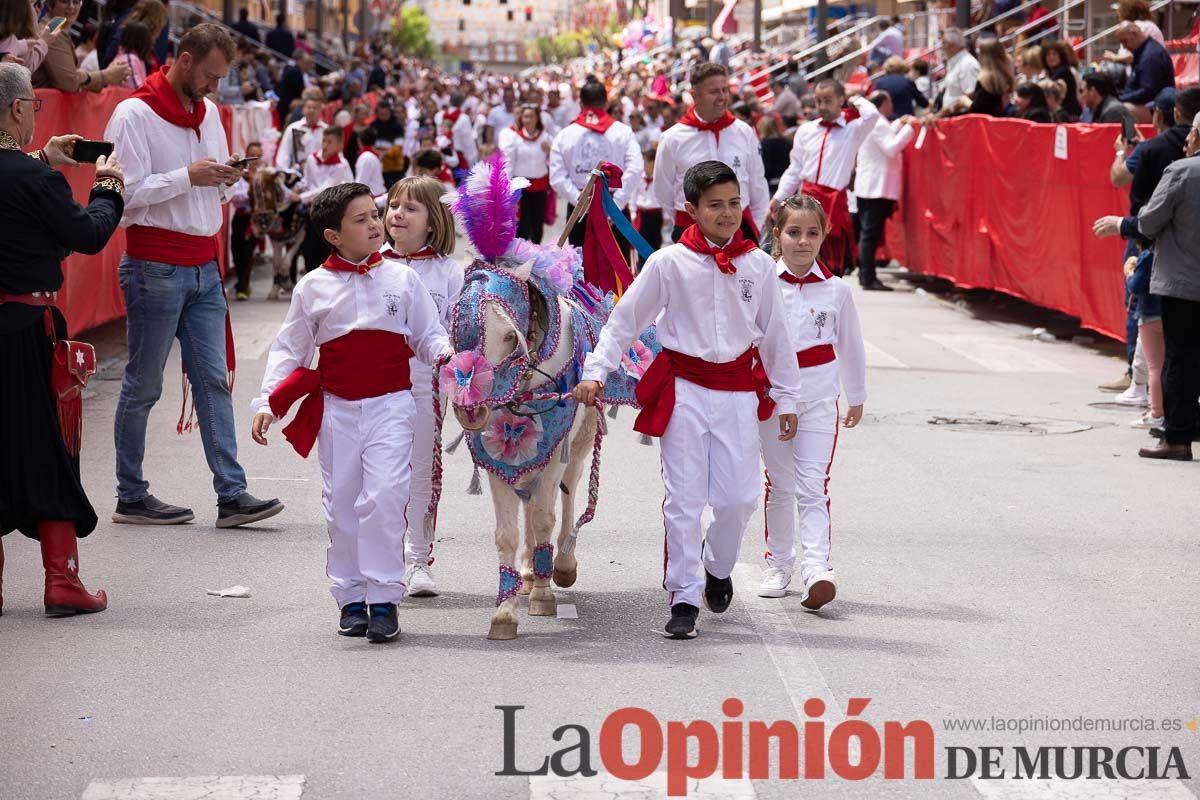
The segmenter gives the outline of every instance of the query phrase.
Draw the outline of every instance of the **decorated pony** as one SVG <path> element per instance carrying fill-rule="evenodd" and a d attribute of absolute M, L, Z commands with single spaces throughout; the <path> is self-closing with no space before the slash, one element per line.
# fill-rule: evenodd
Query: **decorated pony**
<path fill-rule="evenodd" d="M 529 592 L 529 614 L 550 617 L 557 612 L 551 581 L 563 588 L 575 584 L 577 574 L 576 543 L 579 529 L 593 517 L 598 495 L 601 442 L 606 430 L 601 404 L 595 410 L 578 406 L 571 398 L 587 353 L 591 351 L 614 301 L 583 281 L 580 254 L 575 248 L 533 244 L 515 237 L 517 204 L 523 180 L 509 180 L 501 155 L 477 164 L 460 190 L 447 196 L 479 256 L 467 269 L 463 291 L 452 310 L 450 337 L 455 353 L 439 371 L 440 390 L 449 397 L 476 468 L 469 493 L 481 493 L 479 470 L 487 471 L 496 515 L 496 541 L 499 558 L 499 590 L 488 639 L 515 639 L 517 632 L 516 595 Z M 602 402 L 610 406 L 633 405 L 635 384 L 660 349 L 651 327 L 627 354 L 623 367 L 609 376 Z M 589 452 L 592 456 L 586 511 L 572 524 L 577 485 Z M 517 570 L 518 510 L 525 504 L 525 552 L 521 571 Z M 556 547 L 550 540 L 556 520 L 555 499 L 561 500 L 562 519 Z M 440 465 L 435 465 L 435 493 L 440 484 Z"/>

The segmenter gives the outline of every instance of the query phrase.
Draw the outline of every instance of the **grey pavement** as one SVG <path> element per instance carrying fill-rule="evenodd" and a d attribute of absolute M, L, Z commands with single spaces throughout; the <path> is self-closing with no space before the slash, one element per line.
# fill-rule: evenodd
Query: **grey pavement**
<path fill-rule="evenodd" d="M 658 448 L 639 445 L 628 409 L 610 423 L 597 519 L 581 533 L 579 581 L 557 596 L 579 619 L 522 618 L 516 642 L 485 640 L 497 582 L 490 499 L 465 493 L 471 467 L 464 447 L 448 458 L 434 570 L 444 595 L 402 604 L 400 642 L 380 647 L 334 635 L 338 614 L 323 577 L 325 537 L 316 456 L 302 461 L 275 430 L 268 449 L 250 443 L 248 403 L 257 391 L 266 351 L 286 305 L 267 302 L 261 277 L 252 301 L 232 305 L 239 357 L 235 395 L 241 452 L 254 494 L 283 498 L 287 510 L 258 528 L 217 531 L 215 499 L 197 435 L 175 435 L 180 399 L 178 349 L 168 366 L 165 396 L 152 415 L 146 469 L 157 497 L 196 509 L 195 523 L 166 529 L 114 525 L 112 425 L 121 367 L 118 359 L 100 376 L 86 405 L 84 480 L 102 523 L 81 546 L 82 575 L 90 588 L 107 589 L 111 607 L 99 616 L 45 619 L 36 545 L 18 535 L 6 537 L 5 612 L 0 619 L 0 800 L 211 798 L 579 798 L 664 796 L 666 762 L 642 781 L 497 775 L 504 758 L 501 705 L 518 705 L 516 765 L 526 771 L 579 736 L 551 737 L 560 725 L 582 725 L 591 733 L 591 765 L 601 770 L 598 741 L 604 718 L 626 705 L 647 709 L 660 721 L 728 721 L 720 705 L 731 696 L 745 702 L 741 720 L 808 722 L 805 700 L 824 699 L 826 735 L 845 719 L 850 698 L 871 698 L 861 717 L 881 731 L 885 721 L 928 720 L 936 736 L 935 780 L 846 779 L 693 781 L 689 794 L 703 798 L 1192 798 L 1200 794 L 1197 781 L 946 780 L 946 747 L 1004 746 L 1011 775 L 1014 747 L 1104 745 L 1179 748 L 1191 776 L 1200 771 L 1200 734 L 1186 730 L 1080 732 L 950 731 L 944 720 L 977 718 L 1191 720 L 1200 716 L 1200 643 L 1195 620 L 1200 559 L 1196 518 L 1200 464 L 1150 463 L 1135 457 L 1148 436 L 1127 426 L 1134 412 L 1093 405 L 1110 399 L 1095 390 L 1123 368 L 1112 348 L 1032 340 L 1027 324 L 913 291 L 856 294 L 869 346 L 867 418 L 841 436 L 830 486 L 839 599 L 819 616 L 801 612 L 797 595 L 769 601 L 754 596 L 763 548 L 761 513 L 750 522 L 735 579 L 738 596 L 723 617 L 702 612 L 696 641 L 666 641 L 657 633 L 665 621 Z M 251 588 L 250 598 L 217 598 L 205 592 L 239 584 Z M 638 737 L 628 734 L 625 757 L 635 760 Z"/>

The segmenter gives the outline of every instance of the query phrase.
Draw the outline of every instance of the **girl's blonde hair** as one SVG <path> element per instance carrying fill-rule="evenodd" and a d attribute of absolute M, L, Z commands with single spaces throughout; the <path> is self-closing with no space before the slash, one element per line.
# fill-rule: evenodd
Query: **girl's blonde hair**
<path fill-rule="evenodd" d="M 809 195 L 803 193 L 794 195 L 783 202 L 776 214 L 776 220 L 772 236 L 773 242 L 772 256 L 777 260 L 782 256 L 780 234 L 787 222 L 789 216 L 795 213 L 806 212 L 814 214 L 817 218 L 823 232 L 828 232 L 828 222 L 826 213 L 819 201 Z"/>
<path fill-rule="evenodd" d="M 430 230 L 429 244 L 440 256 L 448 256 L 454 252 L 456 239 L 453 215 L 440 200 L 446 189 L 442 182 L 430 176 L 409 176 L 398 181 L 389 189 L 387 201 L 389 207 L 394 200 L 404 196 L 425 206 L 428 212 Z M 394 243 L 385 226 L 385 234 L 390 244 Z"/>

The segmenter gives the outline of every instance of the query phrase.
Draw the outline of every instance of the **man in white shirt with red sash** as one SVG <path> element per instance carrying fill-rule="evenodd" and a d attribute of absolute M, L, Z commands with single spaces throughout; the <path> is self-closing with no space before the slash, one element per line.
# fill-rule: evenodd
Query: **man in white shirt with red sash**
<path fill-rule="evenodd" d="M 752 128 L 729 112 L 730 94 L 728 69 L 712 62 L 701 62 L 691 72 L 691 90 L 695 103 L 676 124 L 662 133 L 655 162 L 654 179 L 658 199 L 664 211 L 674 213 L 673 241 L 677 241 L 694 220 L 686 213 L 683 189 L 684 176 L 690 167 L 702 161 L 715 160 L 727 164 L 738 177 L 744 205 L 742 233 L 745 238 L 756 243 L 767 215 L 770 196 L 757 136 Z"/>
<path fill-rule="evenodd" d="M 248 494 L 245 472 L 239 464 L 230 384 L 234 365 L 231 326 L 217 260 L 223 216 L 221 205 L 228 201 L 241 170 L 230 166 L 226 134 L 217 107 L 205 96 L 216 90 L 237 51 L 227 32 L 217 25 L 201 24 L 190 28 L 177 45 L 177 57 L 170 67 L 151 75 L 133 96 L 118 105 L 104 133 L 125 169 L 127 194 L 122 225 L 127 231 L 127 252 L 120 263 L 120 281 L 127 310 L 128 359 L 115 415 L 118 502 L 113 521 L 136 524 L 178 524 L 194 519 L 192 510 L 165 504 L 152 495 L 142 473 L 148 415 L 161 394 L 164 369 L 173 339 L 179 338 L 185 375 L 185 397 L 178 430 L 184 431 L 190 385 L 204 449 L 218 499 L 217 527 L 234 527 L 274 516 L 284 507 L 277 499 L 262 501 Z"/>
<path fill-rule="evenodd" d="M 844 86 L 836 80 L 823 80 L 817 84 L 814 93 L 819 118 L 805 123 L 797 129 L 788 167 L 771 202 L 771 213 L 785 200 L 799 192 L 812 196 L 820 202 L 828 217 L 830 230 L 819 255 L 820 261 L 839 277 L 852 262 L 855 246 L 846 190 L 849 185 L 858 151 L 875 126 L 879 113 L 874 104 L 862 97 L 855 97 L 847 108 Z"/>

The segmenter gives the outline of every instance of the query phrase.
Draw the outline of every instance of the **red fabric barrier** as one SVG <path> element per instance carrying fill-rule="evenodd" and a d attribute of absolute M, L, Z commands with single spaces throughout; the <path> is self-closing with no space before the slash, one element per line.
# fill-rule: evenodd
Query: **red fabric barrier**
<path fill-rule="evenodd" d="M 125 316 L 125 311 L 118 281 L 118 263 L 125 250 L 125 231 L 119 228 L 104 250 L 94 256 L 71 254 L 63 263 L 64 283 L 59 296 L 59 306 L 65 317 L 70 335 Z M 50 89 L 37 90 L 34 94 L 44 102 L 37 115 L 35 135 L 29 150 L 39 149 L 53 135 L 76 133 L 88 139 L 101 140 L 108 121 L 117 104 L 132 94 L 132 89 L 110 88 L 98 94 L 85 92 L 70 94 Z M 86 164 L 78 168 L 62 168 L 77 201 L 85 205 L 94 180 L 94 167 Z M 220 266 L 225 270 L 227 225 L 221 231 Z M 221 105 L 222 119 L 228 133 L 232 127 L 232 109 Z"/>
<path fill-rule="evenodd" d="M 1000 120 L 971 115 L 943 122 L 928 132 L 922 150 L 911 146 L 904 151 L 905 188 L 901 207 L 888 231 L 888 252 L 913 271 L 949 279 L 960 287 L 993 289 L 1080 318 L 1082 325 L 1114 338 L 1124 340 L 1123 280 L 1121 271 L 1123 243 L 1119 238 L 1099 240 L 1091 232 L 1092 221 L 1103 215 L 1129 213 L 1128 191 L 1113 188 L 1108 177 L 1118 125 L 1067 125 L 1067 160 L 1055 158 L 1056 125 L 1039 125 L 1019 120 Z"/>

